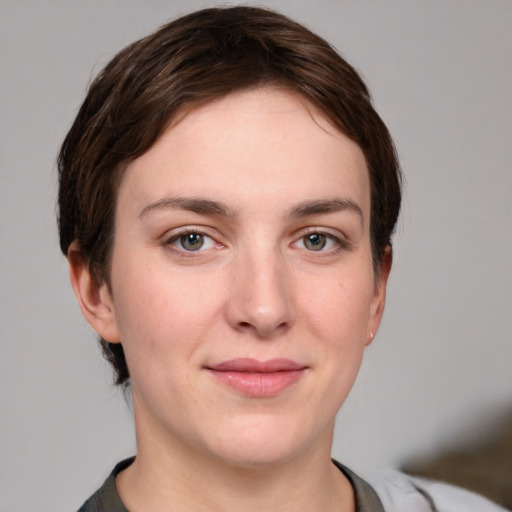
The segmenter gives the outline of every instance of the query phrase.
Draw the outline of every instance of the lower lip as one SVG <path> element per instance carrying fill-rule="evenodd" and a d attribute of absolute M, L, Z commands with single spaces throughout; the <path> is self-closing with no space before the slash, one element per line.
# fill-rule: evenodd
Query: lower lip
<path fill-rule="evenodd" d="M 306 369 L 298 369 L 265 373 L 263 372 L 255 372 L 223 371 L 210 370 L 215 379 L 226 385 L 236 391 L 247 396 L 254 397 L 269 397 L 277 395 L 300 380 Z"/>

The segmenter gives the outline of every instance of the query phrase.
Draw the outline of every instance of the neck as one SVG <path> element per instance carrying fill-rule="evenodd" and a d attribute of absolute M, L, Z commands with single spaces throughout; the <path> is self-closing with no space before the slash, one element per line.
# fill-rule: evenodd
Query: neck
<path fill-rule="evenodd" d="M 243 464 L 234 463 L 203 453 L 192 446 L 188 446 L 175 442 L 165 442 L 157 435 L 145 436 L 140 433 L 145 429 L 137 429 L 138 454 L 133 464 L 117 476 L 116 485 L 122 501 L 131 512 L 173 510 L 240 512 L 262 512 L 279 510 L 285 512 L 320 511 L 325 512 L 344 511 L 351 512 L 355 510 L 353 490 L 347 479 L 332 463 L 330 458 L 332 431 L 328 443 L 321 439 L 302 452 L 286 460 L 271 463 Z"/>

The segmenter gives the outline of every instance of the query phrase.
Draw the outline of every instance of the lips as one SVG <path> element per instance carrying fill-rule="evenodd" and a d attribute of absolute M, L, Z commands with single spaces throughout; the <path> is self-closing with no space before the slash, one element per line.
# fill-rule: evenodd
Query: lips
<path fill-rule="evenodd" d="M 252 397 L 268 397 L 277 395 L 296 383 L 301 379 L 308 367 L 290 359 L 274 359 L 263 361 L 250 358 L 237 358 L 206 367 L 216 381 L 241 394 Z"/>

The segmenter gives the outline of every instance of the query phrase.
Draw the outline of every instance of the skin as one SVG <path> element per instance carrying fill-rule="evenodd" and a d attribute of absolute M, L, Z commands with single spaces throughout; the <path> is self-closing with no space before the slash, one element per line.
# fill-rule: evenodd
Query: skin
<path fill-rule="evenodd" d="M 118 195 L 110 288 L 94 281 L 80 257 L 78 244 L 72 244 L 69 255 L 71 279 L 85 317 L 102 337 L 113 343 L 122 342 L 131 376 L 138 448 L 136 461 L 116 478 L 119 494 L 129 510 L 161 510 L 164 503 L 178 510 L 354 510 L 354 499 L 349 482 L 330 462 L 335 415 L 354 383 L 365 349 L 378 329 L 384 308 L 386 284 L 392 259 L 389 250 L 376 273 L 372 263 L 369 229 L 370 195 L 368 172 L 361 148 L 327 122 L 322 115 L 293 92 L 272 88 L 238 92 L 193 110 L 173 126 L 146 153 L 128 165 Z M 305 367 L 298 381 L 272 396 L 250 396 L 219 381 L 208 368 L 230 359 L 250 357 L 261 361 L 284 357 Z"/>

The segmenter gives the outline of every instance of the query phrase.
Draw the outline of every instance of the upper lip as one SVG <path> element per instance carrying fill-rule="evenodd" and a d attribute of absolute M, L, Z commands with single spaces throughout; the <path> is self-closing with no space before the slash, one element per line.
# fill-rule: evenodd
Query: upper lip
<path fill-rule="evenodd" d="M 290 371 L 306 369 L 307 366 L 292 360 L 284 358 L 279 358 L 262 361 L 251 358 L 237 358 L 225 361 L 214 365 L 207 366 L 208 369 L 216 371 L 226 371 L 252 373 L 271 373 L 283 371 Z"/>

